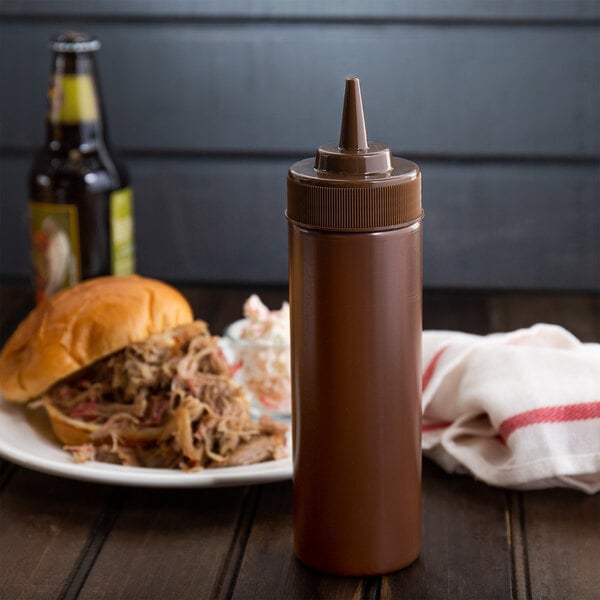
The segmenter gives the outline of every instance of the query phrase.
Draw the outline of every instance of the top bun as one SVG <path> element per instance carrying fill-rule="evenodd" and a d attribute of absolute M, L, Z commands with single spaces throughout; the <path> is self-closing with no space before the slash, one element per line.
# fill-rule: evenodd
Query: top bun
<path fill-rule="evenodd" d="M 39 395 L 58 381 L 132 343 L 142 341 L 151 335 L 193 321 L 193 313 L 187 301 L 177 290 L 157 280 L 132 275 L 124 277 L 101 277 L 87 280 L 57 293 L 38 305 L 17 328 L 0 353 L 0 389 L 5 399 L 17 402 L 24 402 Z"/>

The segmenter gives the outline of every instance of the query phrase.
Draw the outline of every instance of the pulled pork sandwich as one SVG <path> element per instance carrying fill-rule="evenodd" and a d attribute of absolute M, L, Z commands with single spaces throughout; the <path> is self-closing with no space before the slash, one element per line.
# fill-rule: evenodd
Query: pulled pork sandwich
<path fill-rule="evenodd" d="M 218 345 L 218 338 L 211 336 L 204 321 L 194 319 L 189 304 L 176 290 L 162 282 L 133 275 L 126 277 L 103 277 L 89 280 L 62 291 L 38 305 L 18 327 L 0 354 L 0 390 L 6 400 L 44 407 L 57 437 L 78 462 L 94 460 L 126 465 L 191 470 L 256 463 L 285 457 L 285 427 L 264 417 L 258 423 L 250 418 L 248 401 L 243 390 L 230 378 L 229 367 Z"/>

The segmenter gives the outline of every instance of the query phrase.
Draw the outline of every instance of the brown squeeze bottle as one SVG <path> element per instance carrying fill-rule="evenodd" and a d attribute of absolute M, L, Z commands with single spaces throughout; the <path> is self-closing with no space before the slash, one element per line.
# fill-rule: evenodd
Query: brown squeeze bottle
<path fill-rule="evenodd" d="M 392 156 L 388 146 L 367 140 L 359 83 L 358 78 L 347 79 L 339 144 L 321 145 L 315 158 L 294 163 L 288 173 L 289 268 L 291 325 L 294 467 L 294 542 L 296 555 L 304 564 L 324 572 L 343 575 L 370 575 L 387 573 L 407 566 L 418 557 L 420 540 L 422 268 L 422 238 L 421 175 L 417 164 Z"/>

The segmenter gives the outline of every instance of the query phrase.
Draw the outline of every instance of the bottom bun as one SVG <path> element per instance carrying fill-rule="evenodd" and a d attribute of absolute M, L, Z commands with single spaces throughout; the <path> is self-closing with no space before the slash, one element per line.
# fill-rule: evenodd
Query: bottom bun
<path fill-rule="evenodd" d="M 52 429 L 57 438 L 65 445 L 80 445 L 91 442 L 92 434 L 98 430 L 101 426 L 91 423 L 87 423 L 69 418 L 49 403 L 44 403 L 44 407 L 48 415 Z"/>
<path fill-rule="evenodd" d="M 106 439 L 110 439 L 110 435 L 102 432 L 104 426 L 71 418 L 67 416 L 50 403 L 46 402 L 44 404 L 53 432 L 63 445 L 74 446 L 97 442 Z M 163 429 L 159 427 L 136 427 L 135 423 L 129 428 L 120 431 L 119 437 L 125 443 L 134 445 L 140 443 L 157 441 Z"/>

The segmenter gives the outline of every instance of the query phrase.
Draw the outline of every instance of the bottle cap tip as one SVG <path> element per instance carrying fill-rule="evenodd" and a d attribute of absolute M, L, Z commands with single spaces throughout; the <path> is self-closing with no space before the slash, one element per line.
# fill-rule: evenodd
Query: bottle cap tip
<path fill-rule="evenodd" d="M 339 144 L 340 150 L 353 151 L 358 152 L 368 150 L 368 143 L 360 87 L 360 83 L 358 77 L 347 77 L 346 82 L 342 120 L 341 124 Z"/>

